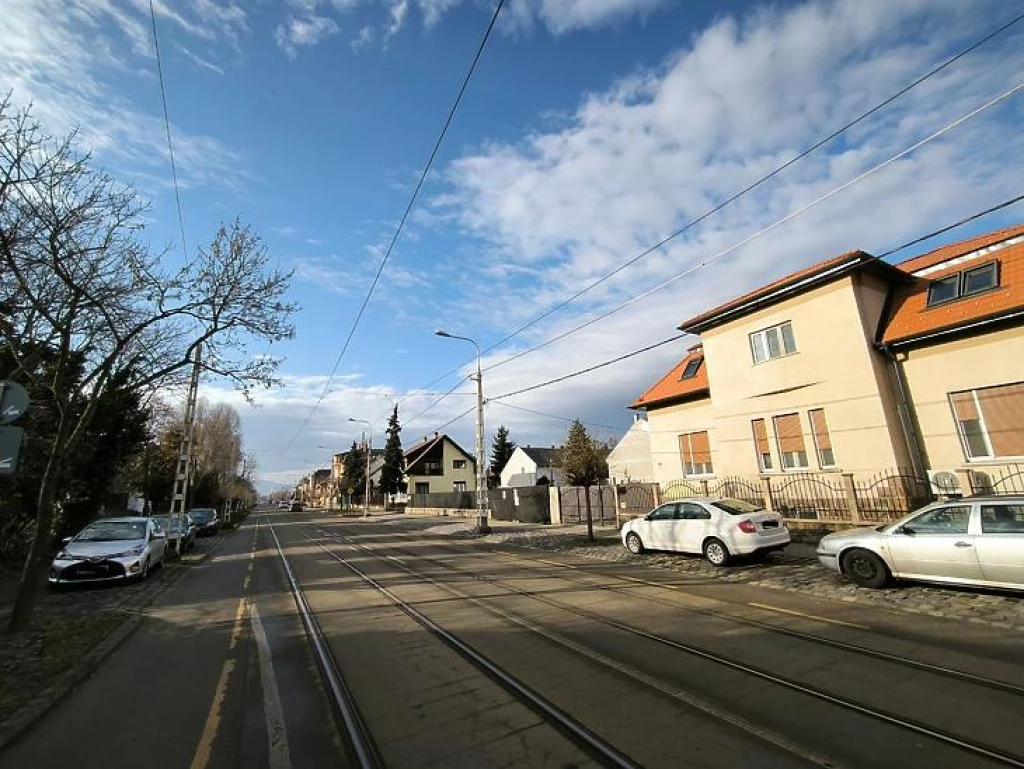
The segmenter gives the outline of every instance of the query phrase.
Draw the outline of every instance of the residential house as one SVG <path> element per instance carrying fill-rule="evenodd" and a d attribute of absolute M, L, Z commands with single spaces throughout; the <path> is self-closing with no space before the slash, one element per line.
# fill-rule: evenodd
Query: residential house
<path fill-rule="evenodd" d="M 539 479 L 545 478 L 554 486 L 563 482 L 559 449 L 552 447 L 517 446 L 500 472 L 500 486 L 505 487 L 523 487 L 536 485 Z"/>
<path fill-rule="evenodd" d="M 966 470 L 1024 458 L 1024 247 L 1024 225 L 952 244 L 893 265 L 858 250 L 815 264 L 684 321 L 678 328 L 700 337 L 679 363 L 630 405 L 647 411 L 654 479 L 662 483 L 676 479 L 812 471 L 842 471 L 862 475 L 888 468 L 908 468 L 919 476 L 931 470 Z"/>
<path fill-rule="evenodd" d="M 610 452 L 607 458 L 610 482 L 621 483 L 630 481 L 649 482 L 654 478 L 650 434 L 650 423 L 645 419 L 640 417 L 640 413 L 635 413 L 634 421 L 630 428 Z"/>
<path fill-rule="evenodd" d="M 445 434 L 434 433 L 433 436 L 426 437 L 404 452 L 405 474 L 409 493 L 417 495 L 444 492 L 476 492 L 476 463 L 474 457 L 463 449 L 453 440 Z"/>

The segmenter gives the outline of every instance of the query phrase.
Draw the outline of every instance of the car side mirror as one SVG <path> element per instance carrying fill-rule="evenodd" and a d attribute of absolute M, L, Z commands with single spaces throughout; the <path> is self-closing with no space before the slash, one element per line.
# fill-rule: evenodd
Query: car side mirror
<path fill-rule="evenodd" d="M 63 547 L 67 545 L 72 539 L 72 538 L 73 537 L 69 536 L 61 539 L 61 546 Z"/>
<path fill-rule="evenodd" d="M 897 529 L 897 533 L 908 535 L 912 535 L 916 534 L 914 529 L 907 525 L 903 525 Z"/>

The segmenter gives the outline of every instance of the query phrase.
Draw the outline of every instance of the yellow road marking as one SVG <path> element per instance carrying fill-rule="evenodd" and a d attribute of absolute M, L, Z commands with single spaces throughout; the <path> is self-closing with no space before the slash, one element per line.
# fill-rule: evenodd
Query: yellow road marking
<path fill-rule="evenodd" d="M 225 699 L 228 680 L 235 667 L 235 661 L 229 656 L 225 661 L 215 689 L 214 695 L 202 734 L 189 769 L 205 769 L 209 764 L 212 745 L 215 738 L 220 724 L 222 707 Z M 247 603 L 246 598 L 242 597 L 239 601 L 229 646 L 229 650 L 233 650 L 236 646 L 243 630 Z"/>
<path fill-rule="evenodd" d="M 822 617 L 789 609 L 752 602 L 748 602 L 749 606 L 796 616 L 821 622 L 859 629 L 866 630 L 871 629 L 867 626 L 850 622 Z"/>

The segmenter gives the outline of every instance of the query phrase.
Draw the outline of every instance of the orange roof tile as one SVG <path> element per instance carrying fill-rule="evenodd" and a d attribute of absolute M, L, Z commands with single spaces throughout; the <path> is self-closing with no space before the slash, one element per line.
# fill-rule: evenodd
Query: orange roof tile
<path fill-rule="evenodd" d="M 947 260 L 1019 235 L 1024 235 L 1024 223 L 992 232 L 959 242 L 946 245 L 934 250 L 918 256 L 912 257 L 898 264 L 899 268 L 907 272 L 912 273 L 940 263 Z"/>
<path fill-rule="evenodd" d="M 677 328 L 681 330 L 696 333 L 717 317 L 748 303 L 766 297 L 774 292 L 790 287 L 849 262 L 851 266 L 866 263 L 884 264 L 871 255 L 859 250 L 853 250 L 817 263 L 781 278 L 726 302 L 708 311 L 704 312 L 685 321 Z"/>
<path fill-rule="evenodd" d="M 706 364 L 703 360 L 703 346 L 699 344 L 689 348 L 687 355 L 660 380 L 637 398 L 629 408 L 633 409 L 649 407 L 671 401 L 683 400 L 692 397 L 702 396 L 706 397 L 709 393 L 709 385 Z M 701 359 L 702 363 L 693 377 L 683 380 L 681 376 L 687 365 L 695 359 Z"/>
<path fill-rule="evenodd" d="M 897 289 L 893 297 L 892 310 L 882 340 L 886 343 L 896 343 L 931 333 L 955 329 L 966 324 L 997 317 L 1012 311 L 1024 309 L 1024 241 L 979 257 L 975 260 L 950 266 L 918 279 L 913 284 Z M 931 308 L 927 307 L 928 286 L 931 281 L 994 260 L 999 263 L 999 287 L 974 296 L 956 300 Z M 1002 231 L 1001 237 L 996 238 L 995 233 L 941 249 L 900 265 L 905 270 L 913 262 L 919 270 L 1015 235 L 1009 233 L 1024 234 L 1024 226 Z M 941 259 L 934 256 L 941 251 Z"/>

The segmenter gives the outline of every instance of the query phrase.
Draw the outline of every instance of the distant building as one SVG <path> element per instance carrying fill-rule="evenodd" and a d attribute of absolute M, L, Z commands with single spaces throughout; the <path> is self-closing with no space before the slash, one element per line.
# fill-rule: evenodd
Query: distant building
<path fill-rule="evenodd" d="M 476 480 L 476 463 L 474 457 L 466 451 L 447 435 L 434 432 L 433 436 L 426 437 L 404 452 L 406 482 L 408 486 L 408 493 L 417 495 L 443 492 L 475 492 L 477 487 Z"/>
<path fill-rule="evenodd" d="M 520 487 L 536 485 L 539 479 L 545 478 L 553 485 L 563 484 L 564 474 L 561 468 L 560 449 L 553 447 L 542 447 L 518 446 L 500 472 L 500 482 L 502 487 Z"/>
<path fill-rule="evenodd" d="M 630 428 L 610 452 L 607 459 L 610 482 L 615 483 L 630 482 L 651 482 L 655 479 L 651 448 L 650 423 L 637 415 Z"/>

